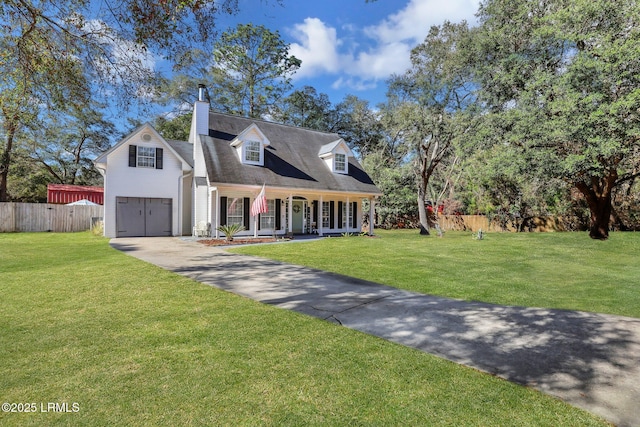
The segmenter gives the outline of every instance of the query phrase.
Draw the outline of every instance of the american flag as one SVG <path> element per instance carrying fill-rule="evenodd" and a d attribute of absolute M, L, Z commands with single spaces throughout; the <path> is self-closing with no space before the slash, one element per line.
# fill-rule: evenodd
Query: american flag
<path fill-rule="evenodd" d="M 251 207 L 251 216 L 256 216 L 262 213 L 268 212 L 268 207 L 267 200 L 265 196 L 265 185 L 264 183 L 262 189 L 254 201 Z"/>

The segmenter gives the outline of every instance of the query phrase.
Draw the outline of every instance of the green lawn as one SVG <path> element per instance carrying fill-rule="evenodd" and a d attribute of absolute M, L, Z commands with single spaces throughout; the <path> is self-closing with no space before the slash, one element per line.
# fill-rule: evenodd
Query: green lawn
<path fill-rule="evenodd" d="M 378 230 L 378 238 L 358 237 L 341 237 L 303 243 L 233 248 L 233 252 L 257 255 L 339 273 L 418 292 L 462 299 L 512 305 L 569 309 L 616 314 L 640 318 L 640 233 L 612 233 L 608 241 L 591 240 L 586 233 L 490 233 L 482 240 L 472 240 L 471 233 L 449 232 L 442 238 L 421 236 L 414 230 L 390 231 Z"/>
<path fill-rule="evenodd" d="M 2 402 L 35 405 L 36 413 L 0 413 L 0 425 L 174 426 L 193 425 L 382 425 L 519 426 L 606 425 L 601 420 L 546 395 L 402 346 L 306 316 L 268 306 L 182 278 L 111 249 L 107 240 L 87 234 L 37 234 L 0 234 L 0 393 Z M 348 245 L 392 241 L 396 238 L 386 235 L 381 240 L 334 240 Z M 67 404 L 71 413 L 46 412 L 49 403 Z M 484 248 L 494 244 L 491 237 L 485 242 L 476 242 Z M 429 240 L 426 244 L 442 245 L 444 241 Z M 321 242 L 304 248 L 323 247 Z"/>

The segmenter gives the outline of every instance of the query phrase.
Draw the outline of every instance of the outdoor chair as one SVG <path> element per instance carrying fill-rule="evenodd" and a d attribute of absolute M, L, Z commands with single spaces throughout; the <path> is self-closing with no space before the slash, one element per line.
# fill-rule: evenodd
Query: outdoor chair
<path fill-rule="evenodd" d="M 207 221 L 200 221 L 193 229 L 193 236 L 196 237 L 210 237 L 211 231 L 211 224 L 206 222 Z"/>

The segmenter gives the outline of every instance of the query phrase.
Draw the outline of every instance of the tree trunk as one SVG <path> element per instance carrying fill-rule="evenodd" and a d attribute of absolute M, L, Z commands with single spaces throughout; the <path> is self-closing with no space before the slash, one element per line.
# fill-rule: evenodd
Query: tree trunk
<path fill-rule="evenodd" d="M 16 127 L 10 122 L 6 129 L 7 133 L 6 140 L 6 146 L 0 157 L 0 202 L 9 202 L 8 187 L 8 177 L 11 160 L 11 153 Z"/>
<path fill-rule="evenodd" d="M 605 240 L 609 238 L 609 226 L 611 211 L 611 206 L 610 201 L 604 201 L 600 199 L 596 199 L 596 208 L 591 207 L 591 203 L 590 202 L 591 220 L 589 236 L 594 239 Z"/>
<path fill-rule="evenodd" d="M 428 219 L 428 215 L 426 209 L 426 191 L 420 187 L 418 194 L 418 206 L 420 226 L 420 235 L 430 235 L 430 229 Z"/>
<path fill-rule="evenodd" d="M 605 240 L 609 238 L 609 227 L 612 211 L 612 191 L 615 185 L 618 175 L 616 170 L 609 170 L 604 177 L 591 177 L 590 183 L 582 181 L 575 184 L 578 190 L 584 195 L 590 210 L 590 229 L 589 234 L 592 239 Z"/>

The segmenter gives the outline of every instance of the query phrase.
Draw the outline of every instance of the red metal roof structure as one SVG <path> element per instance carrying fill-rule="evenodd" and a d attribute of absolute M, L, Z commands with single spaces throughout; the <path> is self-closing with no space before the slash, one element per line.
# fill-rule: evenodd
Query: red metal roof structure
<path fill-rule="evenodd" d="M 47 189 L 47 203 L 56 204 L 66 204 L 85 199 L 97 204 L 104 205 L 104 191 L 103 187 L 91 186 L 85 186 L 61 184 L 48 184 Z"/>

